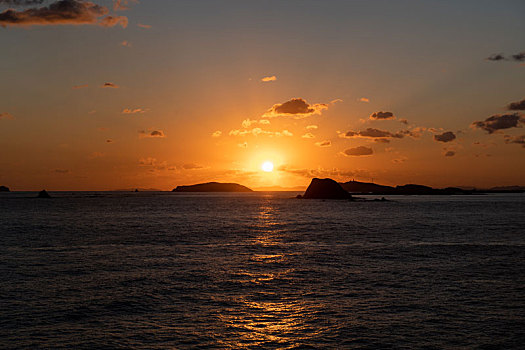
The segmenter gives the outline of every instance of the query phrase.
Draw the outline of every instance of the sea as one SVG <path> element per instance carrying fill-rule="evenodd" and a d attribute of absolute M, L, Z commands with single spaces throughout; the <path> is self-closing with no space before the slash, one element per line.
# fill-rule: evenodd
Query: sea
<path fill-rule="evenodd" d="M 0 349 L 525 349 L 525 194 L 502 194 L 447 196 L 386 196 L 388 201 L 298 200 L 295 192 L 214 193 L 127 192 L 50 192 L 52 199 L 38 199 L 35 192 L 0 193 Z"/>

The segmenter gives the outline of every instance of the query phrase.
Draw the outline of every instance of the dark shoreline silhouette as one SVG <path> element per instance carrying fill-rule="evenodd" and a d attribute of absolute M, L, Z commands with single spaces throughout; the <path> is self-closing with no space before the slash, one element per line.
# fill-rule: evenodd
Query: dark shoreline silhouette
<path fill-rule="evenodd" d="M 490 189 L 466 189 L 455 187 L 449 187 L 438 189 L 427 186 L 414 184 L 408 184 L 395 187 L 356 181 L 352 180 L 344 183 L 339 183 L 343 188 L 350 193 L 363 195 L 367 194 L 384 195 L 469 195 L 476 194 L 499 193 L 525 193 L 525 187 L 521 186 L 494 187 Z"/>
<path fill-rule="evenodd" d="M 8 187 L 4 186 L 0 186 L 0 192 L 10 192 L 10 189 Z"/>
<path fill-rule="evenodd" d="M 192 185 L 181 186 L 177 186 L 172 192 L 254 192 L 250 188 L 236 183 L 227 183 L 211 182 L 207 182 L 209 183 L 204 183 Z"/>
<path fill-rule="evenodd" d="M 328 178 L 324 179 L 314 178 L 306 190 L 303 196 L 297 196 L 297 198 L 312 199 L 352 199 L 352 195 L 342 188 L 341 185 L 334 180 Z"/>

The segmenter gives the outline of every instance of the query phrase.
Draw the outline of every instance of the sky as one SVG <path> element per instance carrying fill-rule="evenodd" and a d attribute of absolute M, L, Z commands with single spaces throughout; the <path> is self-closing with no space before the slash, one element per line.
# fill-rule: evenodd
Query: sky
<path fill-rule="evenodd" d="M 415 183 L 437 187 L 456 186 L 488 187 L 525 184 L 525 1 L 291 1 L 162 1 L 0 0 L 0 184 L 15 190 L 107 190 L 139 188 L 170 190 L 177 186 L 211 181 L 236 182 L 254 188 L 307 186 L 312 177 L 329 177 L 342 182 L 353 180 L 392 185 Z M 264 172 L 261 165 L 268 161 L 274 164 L 274 171 Z"/>

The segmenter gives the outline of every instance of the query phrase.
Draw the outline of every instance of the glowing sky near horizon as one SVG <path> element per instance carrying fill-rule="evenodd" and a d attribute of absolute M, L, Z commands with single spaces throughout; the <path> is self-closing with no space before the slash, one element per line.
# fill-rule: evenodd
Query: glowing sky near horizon
<path fill-rule="evenodd" d="M 340 181 L 354 179 L 391 185 L 414 183 L 436 186 L 468 186 L 525 185 L 525 111 L 521 103 L 525 98 L 525 28 L 525 3 L 521 1 L 252 1 L 99 1 L 61 0 L 71 11 L 47 18 L 42 11 L 55 11 L 56 0 L 44 0 L 41 4 L 15 5 L 0 0 L 0 142 L 0 184 L 16 190 L 105 190 L 136 187 L 170 189 L 180 185 L 211 181 L 237 182 L 250 187 L 307 185 L 312 177 L 330 177 Z M 260 165 L 270 159 L 274 171 L 264 172 Z"/>

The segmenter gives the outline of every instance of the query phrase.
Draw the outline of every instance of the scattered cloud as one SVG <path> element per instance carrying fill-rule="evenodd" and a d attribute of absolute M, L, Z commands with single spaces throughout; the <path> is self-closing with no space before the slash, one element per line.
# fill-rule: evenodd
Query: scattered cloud
<path fill-rule="evenodd" d="M 409 123 L 407 119 L 399 119 L 398 121 L 403 124 L 408 125 Z"/>
<path fill-rule="evenodd" d="M 222 135 L 222 131 L 218 130 L 212 133 L 212 137 L 217 138 L 221 136 Z"/>
<path fill-rule="evenodd" d="M 198 164 L 192 163 L 187 163 L 182 165 L 182 168 L 186 170 L 195 170 L 204 168 L 204 166 Z"/>
<path fill-rule="evenodd" d="M 143 130 L 139 131 L 139 137 L 142 138 L 165 138 L 166 136 L 164 132 L 160 130 L 150 130 L 148 131 Z"/>
<path fill-rule="evenodd" d="M 456 152 L 454 151 L 448 150 L 450 151 L 446 151 L 444 154 L 445 157 L 450 157 L 455 156 Z"/>
<path fill-rule="evenodd" d="M 315 104 L 311 105 L 307 103 L 304 99 L 300 98 L 294 98 L 281 104 L 276 104 L 262 116 L 264 117 L 271 118 L 281 116 L 292 116 L 296 118 L 302 118 L 310 116 L 316 114 L 321 114 L 322 110 L 327 109 L 329 105 L 325 104 Z"/>
<path fill-rule="evenodd" d="M 309 130 L 314 130 L 318 129 L 318 126 L 316 125 L 310 125 L 306 126 L 306 129 Z"/>
<path fill-rule="evenodd" d="M 373 149 L 363 146 L 358 146 L 358 147 L 346 149 L 343 153 L 347 156 L 363 156 L 372 155 L 373 153 Z"/>
<path fill-rule="evenodd" d="M 241 136 L 254 135 L 252 136 L 266 135 L 271 137 L 276 136 L 276 137 L 289 136 L 289 137 L 293 136 L 293 133 L 285 129 L 286 130 L 280 131 L 268 131 L 257 127 L 250 130 L 249 129 L 241 130 L 235 129 L 237 130 L 231 130 L 229 133 L 230 136 Z"/>
<path fill-rule="evenodd" d="M 409 130 L 402 130 L 398 133 L 408 136 L 409 136 L 416 139 L 421 137 L 423 132 L 428 130 L 424 127 L 415 127 Z"/>
<path fill-rule="evenodd" d="M 66 174 L 70 173 L 70 170 L 66 169 L 55 169 L 54 172 L 58 174 Z"/>
<path fill-rule="evenodd" d="M 488 57 L 487 60 L 492 61 L 509 61 L 524 62 L 525 60 L 525 51 L 522 51 L 522 52 L 515 54 L 510 55 L 509 57 L 505 57 L 502 53 L 494 54 Z"/>
<path fill-rule="evenodd" d="M 327 140 L 325 141 L 316 142 L 315 145 L 319 147 L 330 147 L 331 145 L 331 141 Z"/>
<path fill-rule="evenodd" d="M 261 82 L 272 82 L 277 80 L 277 77 L 274 75 L 270 76 L 264 77 L 261 79 Z"/>
<path fill-rule="evenodd" d="M 507 59 L 503 56 L 504 55 L 500 53 L 498 54 L 493 54 L 488 57 L 487 56 L 487 60 L 492 61 L 498 61 Z"/>
<path fill-rule="evenodd" d="M 109 11 L 107 7 L 95 4 L 89 1 L 77 0 L 59 0 L 52 3 L 48 6 L 32 8 L 19 11 L 8 9 L 0 13 L 0 26 L 22 26 L 45 25 L 96 25 L 106 27 L 112 27 L 118 24 L 125 28 L 129 22 L 126 16 L 107 16 Z M 16 1 L 13 3 L 28 4 L 38 4 L 39 2 Z"/>
<path fill-rule="evenodd" d="M 120 45 L 124 47 L 132 47 L 132 45 L 129 41 L 125 40 L 121 42 Z"/>
<path fill-rule="evenodd" d="M 147 111 L 146 109 L 138 108 L 132 109 L 126 108 L 122 110 L 122 114 L 141 114 L 146 112 Z"/>
<path fill-rule="evenodd" d="M 130 9 L 129 5 L 132 3 L 138 3 L 138 0 L 114 0 L 113 3 L 113 8 L 115 11 L 119 11 L 128 10 Z"/>
<path fill-rule="evenodd" d="M 248 143 L 246 142 L 244 142 L 237 145 L 237 146 L 241 148 L 246 148 L 248 147 Z"/>
<path fill-rule="evenodd" d="M 518 144 L 525 148 L 525 135 L 517 136 L 512 136 L 506 135 L 504 136 L 505 140 L 505 143 L 510 144 L 515 143 L 513 144 Z"/>
<path fill-rule="evenodd" d="M 276 170 L 288 173 L 307 178 L 312 178 L 316 177 L 320 178 L 324 178 L 328 177 L 333 178 L 342 178 L 346 180 L 346 178 L 350 177 L 363 175 L 368 176 L 368 172 L 360 170 L 352 171 L 343 170 L 335 168 L 331 169 L 325 169 L 321 168 L 315 169 L 306 169 L 304 168 L 300 169 L 291 167 L 287 165 L 281 165 Z"/>
<path fill-rule="evenodd" d="M 311 139 L 312 138 L 316 138 L 314 137 L 316 136 L 311 133 L 307 133 L 303 135 L 302 134 L 301 138 Z"/>
<path fill-rule="evenodd" d="M 105 154 L 101 152 L 92 152 L 88 157 L 89 159 L 93 159 L 100 158 L 105 156 Z"/>
<path fill-rule="evenodd" d="M 522 100 L 517 102 L 513 102 L 508 105 L 507 108 L 509 110 L 525 110 L 525 99 Z"/>
<path fill-rule="evenodd" d="M 450 142 L 456 139 L 456 135 L 452 132 L 448 131 L 441 134 L 434 135 L 434 140 L 440 142 Z"/>
<path fill-rule="evenodd" d="M 494 115 L 488 118 L 484 121 L 477 121 L 472 123 L 471 126 L 473 128 L 479 128 L 485 130 L 489 135 L 497 131 L 502 129 L 506 129 L 515 127 L 519 127 L 519 123 L 525 123 L 525 118 L 521 117 L 518 113 L 512 113 L 514 114 Z"/>
<path fill-rule="evenodd" d="M 409 159 L 407 157 L 401 156 L 401 157 L 393 159 L 392 158 L 392 163 L 397 164 L 403 163 L 404 162 Z"/>
<path fill-rule="evenodd" d="M 403 133 L 399 132 L 394 134 L 388 131 L 376 129 L 374 128 L 367 128 L 366 130 L 357 132 L 352 131 L 348 131 L 348 132 L 344 134 L 344 137 L 349 138 L 357 137 L 370 138 L 402 138 L 404 137 Z"/>
<path fill-rule="evenodd" d="M 0 0 L 0 4 L 6 4 L 12 6 L 20 6 L 39 5 L 41 4 L 45 1 L 43 0 Z"/>
<path fill-rule="evenodd" d="M 106 143 L 112 143 L 115 142 L 111 139 L 108 139 L 107 138 Z"/>
<path fill-rule="evenodd" d="M 144 29 L 151 29 L 152 27 L 153 26 L 145 24 L 139 23 L 138 22 L 137 26 Z"/>
<path fill-rule="evenodd" d="M 379 111 L 381 112 L 376 112 L 370 115 L 369 118 L 369 119 L 374 120 L 387 120 L 394 119 L 396 118 L 392 112 L 387 112 Z"/>
<path fill-rule="evenodd" d="M 0 120 L 3 119 L 11 119 L 15 118 L 9 113 L 5 112 L 1 113 L 0 114 Z"/>
<path fill-rule="evenodd" d="M 86 84 L 81 84 L 83 85 L 76 85 L 71 88 L 73 89 L 79 89 L 86 88 L 90 85 Z"/>
<path fill-rule="evenodd" d="M 513 60 L 520 62 L 521 62 L 525 61 L 525 51 L 523 52 L 521 52 L 517 54 L 515 54 L 511 56 Z"/>
<path fill-rule="evenodd" d="M 109 82 L 106 82 L 100 87 L 105 88 L 119 88 L 119 86 L 113 83 Z"/>
<path fill-rule="evenodd" d="M 370 100 L 369 99 L 365 97 L 361 97 L 359 100 L 360 102 L 369 103 Z"/>

